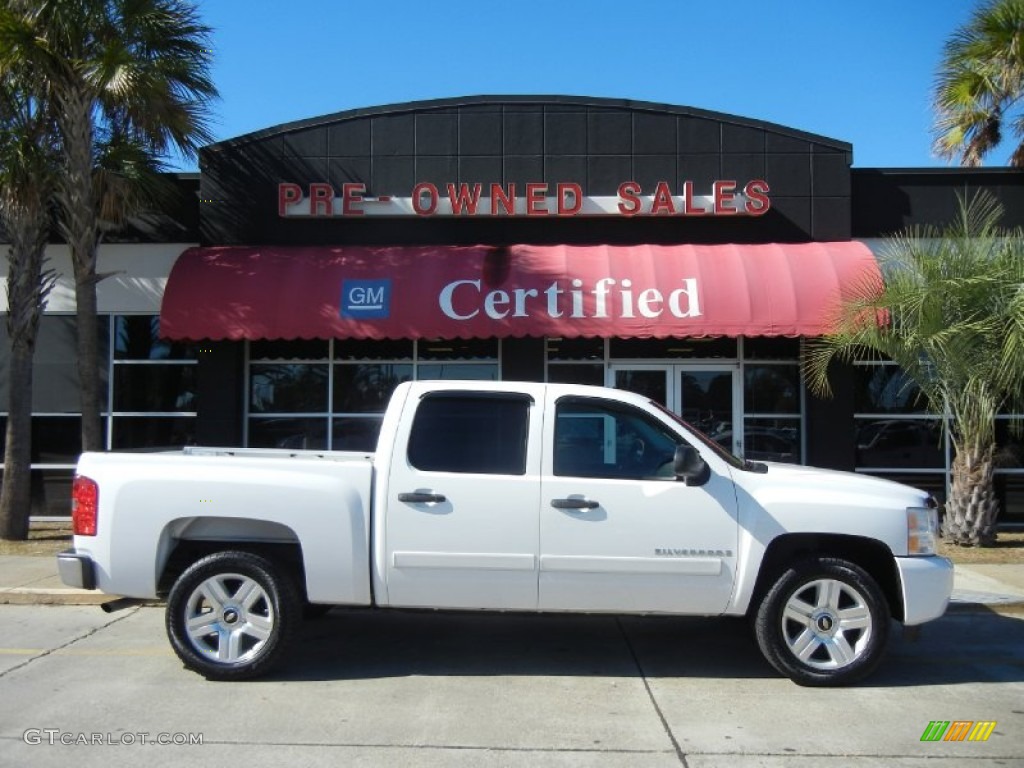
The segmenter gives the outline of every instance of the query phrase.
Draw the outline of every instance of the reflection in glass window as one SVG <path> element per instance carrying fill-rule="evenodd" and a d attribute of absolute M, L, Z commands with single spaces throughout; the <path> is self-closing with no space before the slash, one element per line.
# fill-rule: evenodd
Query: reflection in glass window
<path fill-rule="evenodd" d="M 667 378 L 664 370 L 629 369 L 616 371 L 614 383 L 615 388 L 633 392 L 644 396 L 662 405 L 667 404 Z"/>
<path fill-rule="evenodd" d="M 742 450 L 743 457 L 750 460 L 789 463 L 802 463 L 801 448 L 800 419 L 778 419 L 752 418 L 746 420 Z"/>
<path fill-rule="evenodd" d="M 546 343 L 547 360 L 552 361 L 572 361 L 595 360 L 603 362 L 605 344 L 602 338 L 547 338 Z"/>
<path fill-rule="evenodd" d="M 177 448 L 195 444 L 196 419 L 192 417 L 144 417 L 120 416 L 113 420 L 112 448 L 116 450 L 121 449 L 148 448 Z"/>
<path fill-rule="evenodd" d="M 855 412 L 864 414 L 881 413 L 903 414 L 922 413 L 926 410 L 926 405 L 916 385 L 896 365 L 858 365 L 853 367 L 855 379 Z"/>
<path fill-rule="evenodd" d="M 327 365 L 307 364 L 253 364 L 250 369 L 250 411 L 259 413 L 327 412 L 328 370 Z"/>
<path fill-rule="evenodd" d="M 498 361 L 498 339 L 486 339 L 422 340 L 418 342 L 418 359 L 423 360 L 489 360 Z"/>
<path fill-rule="evenodd" d="M 159 317 L 154 315 L 139 315 L 135 316 L 114 316 L 114 356 L 116 360 L 190 360 L 196 358 L 196 345 L 191 342 L 179 342 L 161 339 L 159 333 Z"/>
<path fill-rule="evenodd" d="M 347 417 L 332 419 L 332 450 L 370 452 L 375 451 L 382 421 L 381 417 Z"/>
<path fill-rule="evenodd" d="M 894 468 L 925 468 L 945 466 L 945 455 L 941 420 L 936 418 L 926 419 L 878 419 L 856 418 L 855 422 L 857 430 L 856 437 L 856 463 L 857 467 Z"/>
<path fill-rule="evenodd" d="M 548 364 L 548 381 L 552 383 L 575 384 L 593 385 L 600 386 L 604 384 L 604 364 Z"/>
<path fill-rule="evenodd" d="M 744 358 L 748 360 L 798 360 L 800 356 L 800 339 L 785 337 L 745 337 L 743 348 Z"/>
<path fill-rule="evenodd" d="M 249 423 L 248 446 L 253 447 L 289 449 L 296 450 L 322 450 L 327 448 L 326 419 L 322 418 L 253 418 Z"/>
<path fill-rule="evenodd" d="M 496 363 L 492 365 L 484 364 L 435 363 L 420 363 L 417 367 L 417 380 L 449 380 L 456 379 L 498 381 L 498 367 Z"/>
<path fill-rule="evenodd" d="M 800 374 L 798 365 L 762 365 L 746 364 L 744 374 L 744 392 L 745 410 L 749 413 L 779 413 L 796 414 L 800 412 Z"/>
<path fill-rule="evenodd" d="M 1007 419 L 1001 418 L 996 420 L 996 442 L 997 446 L 994 460 L 996 469 L 1024 469 L 1024 430 L 1020 419 Z"/>
<path fill-rule="evenodd" d="M 622 339 L 610 339 L 610 357 L 614 359 L 624 359 L 735 358 L 738 354 L 737 338 L 732 337 L 720 337 L 716 338 Z"/>
<path fill-rule="evenodd" d="M 348 339 L 334 341 L 334 360 L 366 360 L 370 361 L 385 360 L 412 360 L 414 356 L 414 342 L 410 340 L 357 340 Z"/>
<path fill-rule="evenodd" d="M 250 359 L 255 360 L 326 360 L 329 355 L 329 344 L 328 340 L 316 339 L 309 340 L 297 339 L 295 340 L 258 340 L 250 342 Z"/>
<path fill-rule="evenodd" d="M 81 452 L 81 417 L 77 416 L 58 416 L 54 417 L 34 416 L 31 423 L 32 437 L 32 464 L 72 464 L 76 462 Z M 105 432 L 106 425 L 103 421 L 102 426 Z"/>
<path fill-rule="evenodd" d="M 192 412 L 197 410 L 196 396 L 197 390 L 196 374 L 198 369 L 196 365 L 165 365 L 117 365 L 114 369 L 114 410 L 124 412 Z"/>
<path fill-rule="evenodd" d="M 413 364 L 336 364 L 333 388 L 333 409 L 335 413 L 382 413 L 385 409 L 389 399 L 394 390 L 400 383 L 413 379 Z"/>

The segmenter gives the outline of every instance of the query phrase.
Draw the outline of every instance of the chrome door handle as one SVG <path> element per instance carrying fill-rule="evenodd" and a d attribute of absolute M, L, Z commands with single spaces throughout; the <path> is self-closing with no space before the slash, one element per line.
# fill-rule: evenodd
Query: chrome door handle
<path fill-rule="evenodd" d="M 594 509 L 600 506 L 599 502 L 583 498 L 564 498 L 562 499 L 552 499 L 550 503 L 553 508 L 560 509 L 578 510 L 589 509 Z"/>
<path fill-rule="evenodd" d="M 446 498 L 444 495 L 427 492 L 407 492 L 398 494 L 398 500 L 402 502 L 415 503 L 438 503 L 445 502 Z"/>

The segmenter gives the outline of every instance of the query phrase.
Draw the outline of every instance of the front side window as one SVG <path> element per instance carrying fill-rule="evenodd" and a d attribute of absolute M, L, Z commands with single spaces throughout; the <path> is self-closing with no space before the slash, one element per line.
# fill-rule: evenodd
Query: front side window
<path fill-rule="evenodd" d="M 673 458 L 680 438 L 662 423 L 639 409 L 593 398 L 562 398 L 557 404 L 553 461 L 554 475 L 561 476 L 632 479 L 673 477 Z"/>
<path fill-rule="evenodd" d="M 423 471 L 516 475 L 525 475 L 526 463 L 530 398 L 518 395 L 441 392 L 428 395 L 420 402 L 414 418 L 409 441 L 408 458 L 412 466 Z"/>

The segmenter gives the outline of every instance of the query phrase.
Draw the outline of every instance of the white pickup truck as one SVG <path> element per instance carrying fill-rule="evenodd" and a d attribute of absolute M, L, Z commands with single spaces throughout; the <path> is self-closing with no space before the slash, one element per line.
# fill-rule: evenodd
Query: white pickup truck
<path fill-rule="evenodd" d="M 555 384 L 440 382 L 403 383 L 396 389 L 384 417 L 376 453 L 194 448 L 172 453 L 82 455 L 73 488 L 74 548 L 57 556 L 65 583 L 141 600 L 166 597 L 169 641 L 186 666 L 212 679 L 240 679 L 262 674 L 287 655 L 288 639 L 305 614 L 330 605 L 472 610 L 750 616 L 762 654 L 778 671 L 803 685 L 845 685 L 871 672 L 883 655 L 892 618 L 913 626 L 942 616 L 952 589 L 952 563 L 936 555 L 937 515 L 934 501 L 923 491 L 875 478 L 792 465 L 755 463 L 738 459 L 649 399 L 621 390 Z"/>

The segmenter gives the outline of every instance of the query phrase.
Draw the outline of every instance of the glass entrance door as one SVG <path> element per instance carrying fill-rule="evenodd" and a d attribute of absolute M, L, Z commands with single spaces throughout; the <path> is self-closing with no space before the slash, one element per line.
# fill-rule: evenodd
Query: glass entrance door
<path fill-rule="evenodd" d="M 742 386 L 738 364 L 711 363 L 707 364 L 623 364 L 611 366 L 609 386 L 640 393 L 663 405 L 737 455 L 742 455 Z"/>

